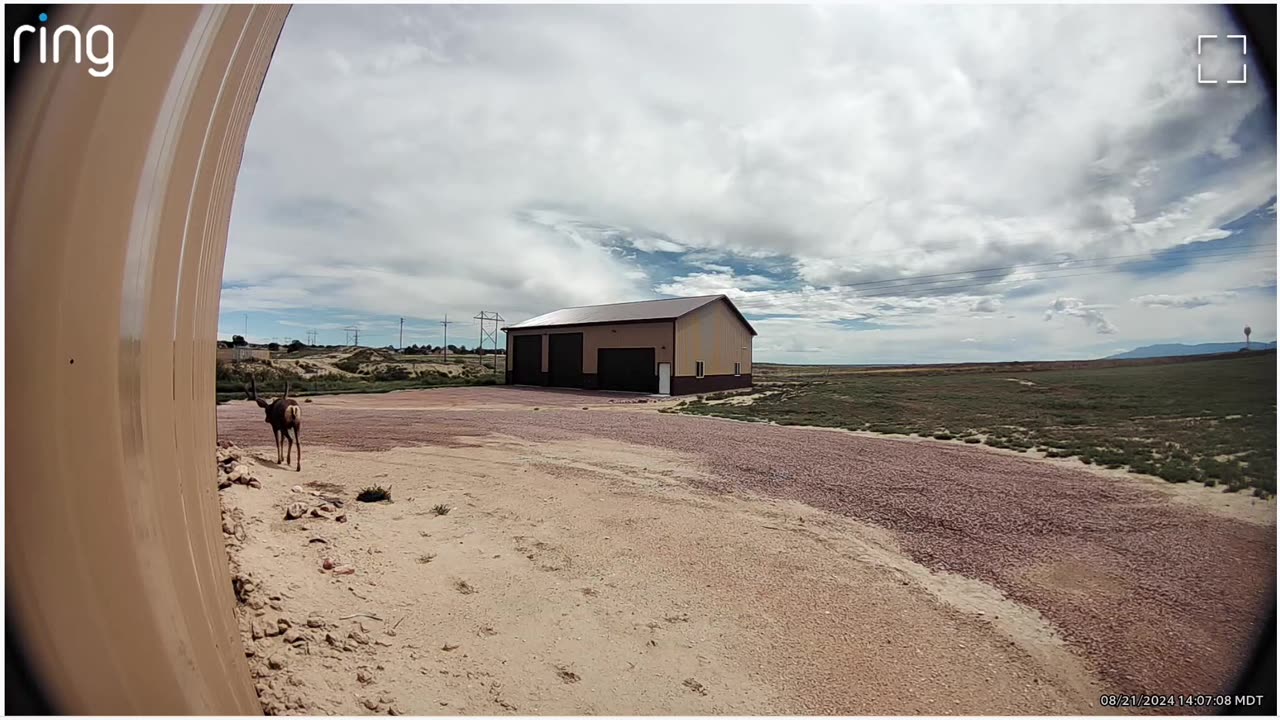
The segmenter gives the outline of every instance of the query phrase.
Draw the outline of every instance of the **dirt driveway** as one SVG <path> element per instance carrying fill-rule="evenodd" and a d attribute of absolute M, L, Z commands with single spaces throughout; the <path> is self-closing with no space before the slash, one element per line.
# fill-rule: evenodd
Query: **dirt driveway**
<path fill-rule="evenodd" d="M 615 397 L 501 388 L 475 388 L 317 399 L 303 405 L 303 472 L 274 468 L 270 434 L 256 405 L 233 403 L 219 407 L 219 436 L 257 450 L 262 490 L 236 485 L 221 492 L 245 531 L 232 550 L 238 564 L 272 600 L 244 623 L 264 699 L 273 712 L 455 714 L 703 714 L 1096 713 L 1101 692 L 1215 693 L 1228 685 L 1261 627 L 1257 612 L 1274 585 L 1275 532 L 1273 504 L 1247 522 L 1175 501 L 1156 486 L 972 448 L 661 414 Z M 319 502 L 310 492 L 344 498 L 347 523 L 324 518 L 283 519 L 287 504 Z M 373 483 L 391 485 L 394 503 L 358 504 L 355 493 Z M 254 624 L 296 629 L 291 635 L 253 631 Z M 326 557 L 353 575 L 323 570 Z"/>

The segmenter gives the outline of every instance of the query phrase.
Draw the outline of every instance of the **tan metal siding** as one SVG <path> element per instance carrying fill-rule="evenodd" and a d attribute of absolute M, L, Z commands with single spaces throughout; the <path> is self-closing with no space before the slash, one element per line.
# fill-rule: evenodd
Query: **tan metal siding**
<path fill-rule="evenodd" d="M 672 324 L 669 320 L 643 323 L 630 323 L 580 327 L 540 328 L 525 330 L 515 329 L 508 331 L 508 353 L 512 352 L 514 347 L 511 337 L 522 335 L 543 335 L 541 371 L 549 372 L 548 355 L 549 342 L 544 336 L 561 333 L 583 333 L 583 373 L 589 375 L 597 373 L 597 350 L 612 348 L 655 348 L 656 362 L 672 362 Z M 510 356 L 508 362 L 511 367 L 515 366 L 515 359 Z"/>
<path fill-rule="evenodd" d="M 83 29 L 101 24 L 115 31 L 115 68 L 108 77 L 92 77 L 84 66 L 23 63 L 22 80 L 6 103 L 6 315 L 9 343 L 6 349 L 7 413 L 23 417 L 4 428 L 8 446 L 6 500 L 6 608 L 40 688 L 58 713 L 73 715 L 249 715 L 261 713 L 240 635 L 211 458 L 216 438 L 214 396 L 217 311 L 233 191 L 251 115 L 289 6 L 217 5 L 61 5 L 57 20 Z"/>
<path fill-rule="evenodd" d="M 675 376 L 695 376 L 697 361 L 704 362 L 704 375 L 733 375 L 734 363 L 741 362 L 741 375 L 751 374 L 752 342 L 753 337 L 748 329 L 723 300 L 699 308 L 676 321 L 676 340 L 677 356 L 674 369 Z"/>

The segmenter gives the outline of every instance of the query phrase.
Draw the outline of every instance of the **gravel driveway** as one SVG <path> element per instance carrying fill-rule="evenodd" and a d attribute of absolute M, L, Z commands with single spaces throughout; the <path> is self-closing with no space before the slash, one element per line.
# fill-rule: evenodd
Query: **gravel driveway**
<path fill-rule="evenodd" d="M 1128 693 L 1195 694 L 1225 692 L 1262 629 L 1263 604 L 1274 596 L 1276 528 L 1239 522 L 1169 502 L 1147 485 L 947 443 L 912 442 L 825 431 L 617 409 L 620 398 L 505 388 L 479 388 L 324 398 L 303 405 L 302 443 L 352 450 L 377 450 L 416 445 L 450 445 L 459 439 L 496 433 L 532 441 L 567 441 L 588 436 L 663 448 L 698 456 L 711 478 L 705 489 L 717 492 L 749 492 L 801 503 L 887 528 L 912 559 L 928 567 L 987 582 L 1013 599 L 1040 611 L 1113 688 Z M 218 408 L 219 435 L 242 445 L 269 445 L 270 434 L 258 407 L 238 401 Z"/>

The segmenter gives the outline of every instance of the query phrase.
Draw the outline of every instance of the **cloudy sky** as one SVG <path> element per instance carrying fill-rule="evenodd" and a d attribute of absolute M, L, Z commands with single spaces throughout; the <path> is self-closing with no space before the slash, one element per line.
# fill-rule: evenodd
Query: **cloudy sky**
<path fill-rule="evenodd" d="M 320 343 L 342 343 L 344 325 L 360 325 L 362 344 L 393 345 L 403 316 L 406 343 L 439 343 L 446 312 L 452 340 L 476 344 L 478 310 L 496 311 L 512 322 L 565 306 L 714 293 L 730 295 L 757 328 L 756 358 L 762 361 L 872 363 L 1097 357 L 1152 342 L 1232 341 L 1250 323 L 1256 340 L 1276 337 L 1275 105 L 1253 65 L 1246 84 L 1198 84 L 1195 78 L 1237 78 L 1241 69 L 1237 40 L 1206 41 L 1197 57 L 1197 35 L 1239 32 L 1208 7 L 1061 7 L 295 6 L 284 30 L 251 126 L 233 210 L 220 319 L 223 338 L 248 326 L 251 341 L 319 334 Z"/>

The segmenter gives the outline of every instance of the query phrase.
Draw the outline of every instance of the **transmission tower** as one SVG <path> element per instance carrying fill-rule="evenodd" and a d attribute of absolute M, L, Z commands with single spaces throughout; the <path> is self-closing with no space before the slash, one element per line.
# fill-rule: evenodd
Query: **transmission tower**
<path fill-rule="evenodd" d="M 346 345 L 359 347 L 359 330 L 358 326 L 349 326 L 344 329 L 347 334 L 346 339 Z"/>
<path fill-rule="evenodd" d="M 479 347 L 480 361 L 483 368 L 484 341 L 489 340 L 494 352 L 493 361 L 491 367 L 492 372 L 496 374 L 496 365 L 498 345 L 498 335 L 503 318 L 496 312 L 481 311 L 475 318 L 480 321 L 480 343 Z M 493 323 L 492 330 L 489 330 L 489 322 Z"/>
<path fill-rule="evenodd" d="M 317 339 L 317 330 L 307 330 L 307 342 L 308 346 L 315 346 Z"/>

